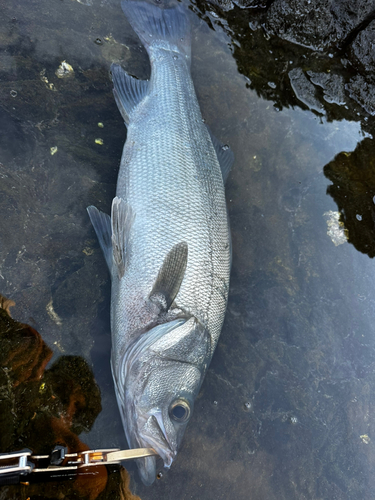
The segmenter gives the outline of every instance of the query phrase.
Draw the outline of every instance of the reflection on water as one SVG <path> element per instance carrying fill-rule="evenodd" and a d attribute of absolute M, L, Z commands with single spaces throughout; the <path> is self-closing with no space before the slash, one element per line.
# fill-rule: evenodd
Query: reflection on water
<path fill-rule="evenodd" d="M 368 254 L 372 259 L 375 255 L 375 145 L 373 139 L 366 138 L 358 144 L 357 148 L 352 152 L 343 151 L 331 162 L 324 167 L 324 174 L 333 183 L 326 190 L 334 199 L 339 209 L 342 221 L 348 232 L 348 241 L 353 244 L 358 251 Z"/>
<path fill-rule="evenodd" d="M 0 295 L 0 424 L 1 428 L 0 441 L 0 452 L 9 452 L 27 448 L 31 449 L 35 455 L 45 454 L 49 455 L 56 444 L 66 447 L 69 454 L 90 449 L 77 436 L 84 431 L 89 431 L 101 409 L 100 391 L 94 379 L 93 374 L 86 361 L 78 356 L 61 356 L 48 370 L 46 367 L 53 354 L 36 330 L 11 318 L 9 308 L 15 306 L 14 302 Z M 140 500 L 131 494 L 129 488 L 129 477 L 124 468 L 110 475 L 104 466 L 90 467 L 90 475 L 80 474 L 74 480 L 44 485 L 33 484 L 24 489 L 30 496 L 41 495 L 45 498 L 56 498 L 56 488 L 58 483 L 59 498 L 72 498 L 78 496 L 90 500 L 113 498 L 124 500 Z M 2 498 L 19 498 L 21 486 L 2 487 Z"/>
<path fill-rule="evenodd" d="M 261 500 L 308 498 L 358 500 L 373 499 L 375 420 L 374 414 L 375 352 L 373 273 L 374 229 L 373 204 L 373 118 L 342 89 L 352 76 L 340 59 L 268 36 L 252 22 L 249 11 L 235 9 L 226 15 L 200 4 L 200 16 L 193 14 L 193 79 L 204 116 L 213 133 L 234 150 L 236 161 L 226 186 L 233 241 L 233 267 L 228 311 L 221 339 L 201 391 L 180 452 L 170 471 L 148 489 L 139 484 L 134 466 L 133 490 L 145 499 L 231 498 Z M 16 302 L 21 322 L 32 324 L 53 349 L 57 369 L 66 374 L 66 360 L 83 357 L 93 370 L 102 395 L 102 410 L 89 430 L 98 408 L 71 414 L 74 431 L 89 448 L 124 447 L 125 441 L 115 398 L 109 364 L 109 277 L 85 208 L 92 203 L 107 212 L 114 194 L 118 166 L 126 131 L 114 102 L 108 72 L 111 62 L 118 61 L 139 78 L 147 78 L 149 71 L 147 56 L 127 24 L 117 1 L 18 0 L 2 6 L 0 69 L 0 285 L 4 294 Z M 36 447 L 45 443 L 43 431 L 31 419 L 60 377 L 29 355 L 27 368 L 34 379 L 41 370 L 48 381 L 44 394 L 39 392 L 40 381 L 29 381 L 35 400 L 24 401 L 29 420 L 21 434 L 12 417 L 1 439 L 11 440 L 12 433 L 33 439 Z M 348 240 L 336 246 L 328 233 L 327 214 L 333 212 L 348 232 Z M 55 75 L 63 60 L 75 70 L 67 79 Z M 58 406 L 71 401 L 61 388 Z M 49 422 L 58 415 L 49 408 Z M 14 498 L 2 490 L 0 498 Z M 24 359 L 16 348 L 14 359 Z"/>

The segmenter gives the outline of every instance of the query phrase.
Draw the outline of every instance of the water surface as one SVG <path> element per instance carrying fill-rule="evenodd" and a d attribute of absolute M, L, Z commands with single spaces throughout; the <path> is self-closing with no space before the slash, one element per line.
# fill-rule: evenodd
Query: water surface
<path fill-rule="evenodd" d="M 246 67 L 238 55 L 240 43 L 215 16 L 194 5 L 192 75 L 203 115 L 215 135 L 234 150 L 236 159 L 226 188 L 233 243 L 233 266 L 228 310 L 221 338 L 200 393 L 179 454 L 170 471 L 148 489 L 139 482 L 135 465 L 129 464 L 132 491 L 144 499 L 206 499 L 372 499 L 374 487 L 374 389 L 375 385 L 374 278 L 374 149 L 371 120 L 351 103 L 347 101 L 347 113 L 336 102 L 320 108 L 296 96 L 290 83 L 282 88 L 277 74 L 271 73 L 267 87 L 258 85 L 252 59 Z M 101 392 L 101 411 L 94 423 L 78 429 L 80 440 L 92 448 L 126 447 L 109 368 L 110 350 L 109 319 L 110 282 L 105 263 L 85 210 L 90 203 L 109 213 L 126 129 L 112 97 L 109 67 L 115 60 L 140 79 L 149 77 L 148 57 L 115 1 L 19 0 L 1 6 L 0 100 L 0 292 L 16 302 L 12 316 L 36 329 L 53 352 L 51 364 L 66 356 L 80 356 L 90 365 Z M 245 33 L 248 41 L 260 40 L 274 51 L 276 42 L 249 28 Z M 20 490 L 4 486 L 0 491 L 0 499 L 19 498 Z M 3 450 L 28 445 L 23 436 L 20 441 L 2 442 Z M 55 75 L 63 60 L 71 67 L 63 79 Z M 57 494 L 43 489 L 42 498 L 62 498 Z M 120 498 L 119 491 L 101 494 L 100 498 Z M 88 498 L 88 489 L 81 488 L 78 498 Z M 241 20 L 241 9 L 234 14 Z"/>

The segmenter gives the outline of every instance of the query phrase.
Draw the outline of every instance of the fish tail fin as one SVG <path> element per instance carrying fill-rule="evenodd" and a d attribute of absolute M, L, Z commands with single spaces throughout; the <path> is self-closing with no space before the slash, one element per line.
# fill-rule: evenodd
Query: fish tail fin
<path fill-rule="evenodd" d="M 164 9 L 144 1 L 130 0 L 123 0 L 121 3 L 122 8 L 129 22 L 143 43 L 147 50 L 152 46 L 157 46 L 159 45 L 163 48 L 180 52 L 190 61 L 191 49 L 191 31 L 188 16 L 184 8 L 180 4 L 176 7 Z M 164 46 L 166 41 L 170 46 Z M 161 41 L 164 45 L 160 45 Z"/>

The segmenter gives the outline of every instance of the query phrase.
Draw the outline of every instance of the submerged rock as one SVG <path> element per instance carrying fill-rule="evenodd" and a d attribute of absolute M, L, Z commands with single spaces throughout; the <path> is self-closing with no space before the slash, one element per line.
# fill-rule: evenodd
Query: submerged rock
<path fill-rule="evenodd" d="M 330 103 L 334 103 L 338 105 L 344 105 L 346 101 L 344 86 L 345 85 L 344 78 L 340 75 L 329 73 L 317 72 L 311 71 L 307 71 L 307 74 L 310 78 L 311 83 L 315 84 L 323 89 L 323 98 L 326 102 Z"/>
<path fill-rule="evenodd" d="M 323 106 L 315 96 L 315 87 L 308 79 L 301 68 L 295 68 L 289 72 L 289 76 L 293 91 L 298 99 L 310 109 L 319 112 L 317 113 L 326 114 Z"/>

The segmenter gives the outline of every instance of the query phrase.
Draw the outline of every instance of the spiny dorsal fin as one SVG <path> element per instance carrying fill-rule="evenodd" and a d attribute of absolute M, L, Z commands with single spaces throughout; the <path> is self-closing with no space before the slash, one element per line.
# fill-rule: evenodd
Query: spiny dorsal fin
<path fill-rule="evenodd" d="M 134 217 L 130 206 L 122 199 L 116 196 L 113 200 L 112 205 L 111 221 L 112 223 L 112 239 L 113 259 L 118 271 L 119 278 L 121 279 L 124 275 L 126 268 L 126 255 L 129 249 L 129 233 Z"/>
<path fill-rule="evenodd" d="M 224 184 L 225 184 L 234 161 L 234 156 L 233 152 L 228 145 L 223 145 L 213 134 L 208 126 L 207 127 L 208 131 L 210 135 L 220 166 L 222 173 L 223 180 Z"/>
<path fill-rule="evenodd" d="M 152 290 L 149 296 L 150 300 L 157 303 L 160 307 L 161 310 L 168 311 L 180 288 L 185 272 L 187 263 L 188 251 L 188 246 L 186 242 L 182 242 L 173 246 L 166 256 L 160 269 L 156 280 Z"/>
<path fill-rule="evenodd" d="M 87 209 L 90 219 L 96 233 L 99 243 L 104 255 L 107 265 L 111 274 L 112 271 L 112 253 L 111 230 L 111 220 L 109 216 L 103 212 L 99 211 L 95 206 L 89 206 Z"/>
<path fill-rule="evenodd" d="M 130 121 L 130 116 L 135 107 L 141 102 L 146 95 L 148 91 L 149 82 L 144 80 L 139 80 L 129 75 L 120 65 L 112 64 L 111 67 L 112 78 L 114 86 L 113 91 L 117 106 L 127 126 Z"/>

